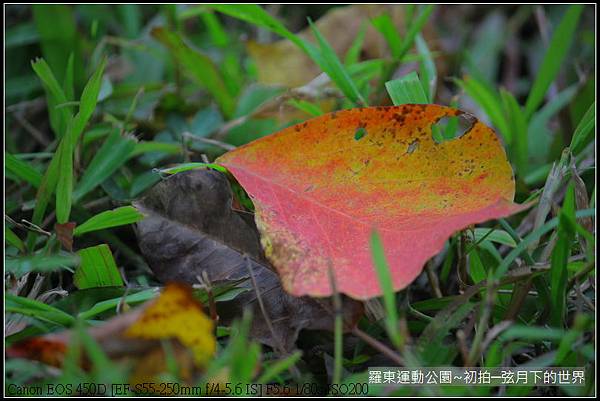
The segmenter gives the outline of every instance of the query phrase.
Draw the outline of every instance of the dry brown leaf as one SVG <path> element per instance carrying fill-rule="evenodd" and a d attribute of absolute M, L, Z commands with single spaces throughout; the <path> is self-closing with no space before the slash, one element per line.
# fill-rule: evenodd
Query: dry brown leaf
<path fill-rule="evenodd" d="M 251 213 L 232 210 L 232 193 L 226 177 L 219 172 L 210 170 L 193 170 L 174 175 L 158 184 L 134 205 L 147 217 L 138 223 L 137 230 L 140 249 L 159 280 L 166 281 L 173 280 L 195 284 L 205 271 L 210 282 L 222 284 L 243 282 L 241 286 L 251 289 L 229 301 L 216 304 L 221 325 L 229 325 L 234 318 L 241 318 L 244 308 L 248 307 L 254 310 L 250 334 L 254 339 L 275 348 L 282 348 L 287 351 L 293 349 L 300 329 L 333 330 L 333 318 L 328 300 L 316 300 L 306 297 L 293 297 L 282 289 L 280 279 L 265 259 L 260 246 L 259 237 Z M 347 326 L 353 326 L 363 312 L 362 303 L 345 298 L 344 305 L 344 314 Z M 272 333 L 259 307 L 253 285 L 249 277 L 249 267 L 244 255 L 247 255 L 274 332 Z"/>
<path fill-rule="evenodd" d="M 55 229 L 56 235 L 65 250 L 72 252 L 73 248 L 73 232 L 75 228 L 76 224 L 75 222 L 68 222 L 63 224 L 55 223 Z"/>
<path fill-rule="evenodd" d="M 362 50 L 363 59 L 370 59 L 383 57 L 387 56 L 387 46 L 383 37 L 371 24 L 369 20 L 388 11 L 399 32 L 404 32 L 404 7 L 376 4 L 364 4 L 335 8 L 331 10 L 317 21 L 315 25 L 330 44 L 338 56 L 342 59 L 351 46 L 363 24 L 367 25 Z M 247 44 L 247 49 L 257 66 L 260 83 L 271 85 L 276 85 L 293 88 L 305 85 L 321 73 L 320 69 L 306 54 L 290 41 L 286 39 L 267 44 L 256 43 L 250 40 Z M 296 34 L 303 39 L 315 42 L 309 27 Z"/>

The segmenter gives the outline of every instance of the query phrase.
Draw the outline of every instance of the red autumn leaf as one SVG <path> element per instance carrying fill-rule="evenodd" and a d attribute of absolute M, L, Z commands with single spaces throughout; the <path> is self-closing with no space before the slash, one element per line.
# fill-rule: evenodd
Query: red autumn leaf
<path fill-rule="evenodd" d="M 512 202 L 515 188 L 512 170 L 494 130 L 459 110 L 436 105 L 405 105 L 392 107 L 359 108 L 331 113 L 288 128 L 227 153 L 216 160 L 233 174 L 253 200 L 256 211 L 255 217 L 265 253 L 280 274 L 284 288 L 294 295 L 328 296 L 332 293 L 328 276 L 328 265 L 333 269 L 338 290 L 359 300 L 382 295 L 374 268 L 369 240 L 372 230 L 377 228 L 382 238 L 395 291 L 406 287 L 419 275 L 426 261 L 441 250 L 447 238 L 456 231 L 476 223 L 509 215 L 523 208 Z M 471 129 L 459 138 L 439 143 L 433 140 L 431 126 L 445 116 L 467 116 L 473 123 Z"/>

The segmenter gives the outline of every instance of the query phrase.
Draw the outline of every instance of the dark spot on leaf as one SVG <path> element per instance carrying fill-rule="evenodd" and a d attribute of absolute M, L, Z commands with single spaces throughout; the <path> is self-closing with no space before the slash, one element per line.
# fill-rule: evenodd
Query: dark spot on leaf
<path fill-rule="evenodd" d="M 403 124 L 405 120 L 405 116 L 403 114 L 397 113 L 395 115 L 394 113 L 394 118 L 399 124 Z"/>
<path fill-rule="evenodd" d="M 416 139 L 412 141 L 408 146 L 406 153 L 411 154 L 418 148 L 419 144 L 419 140 L 417 139 Z"/>

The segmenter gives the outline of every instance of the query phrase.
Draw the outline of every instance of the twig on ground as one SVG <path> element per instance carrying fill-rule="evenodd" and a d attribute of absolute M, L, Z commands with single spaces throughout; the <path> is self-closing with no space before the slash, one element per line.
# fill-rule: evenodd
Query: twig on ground
<path fill-rule="evenodd" d="M 480 318 L 476 329 L 475 334 L 468 357 L 467 366 L 474 366 L 475 362 L 479 359 L 482 353 L 482 343 L 488 322 L 491 316 L 494 304 L 496 292 L 495 292 L 499 285 L 496 280 L 490 280 L 487 284 L 486 298 L 482 307 Z"/>
<path fill-rule="evenodd" d="M 468 366 L 469 354 L 468 347 L 466 341 L 466 336 L 463 330 L 459 329 L 456 333 L 457 345 L 458 343 L 459 350 L 461 354 L 461 357 L 463 361 L 463 366 L 466 367 Z"/>
<path fill-rule="evenodd" d="M 491 328 L 488 332 L 482 344 L 481 348 L 481 352 L 485 352 L 493 340 L 504 331 L 514 324 L 512 321 L 505 320 L 500 322 Z"/>
<path fill-rule="evenodd" d="M 201 271 L 201 276 L 195 276 L 203 288 L 206 290 L 209 304 L 209 310 L 211 318 L 215 324 L 215 332 L 219 319 L 219 317 L 216 308 L 216 304 L 211 282 L 205 269 Z"/>
<path fill-rule="evenodd" d="M 11 216 L 5 215 L 5 220 L 14 225 L 22 229 L 29 231 L 35 232 L 49 237 L 52 235 L 50 232 L 46 231 L 40 227 L 24 219 L 23 218 L 19 224 L 10 217 Z"/>
<path fill-rule="evenodd" d="M 528 277 L 524 283 L 519 283 L 515 284 L 513 291 L 513 295 L 504 318 L 511 321 L 515 319 L 529 292 L 533 284 L 533 277 Z"/>
<path fill-rule="evenodd" d="M 398 364 L 398 366 L 405 366 L 403 358 L 386 345 L 361 330 L 356 326 L 351 332 L 373 348 L 379 351 Z"/>
<path fill-rule="evenodd" d="M 442 298 L 443 296 L 442 292 L 439 285 L 439 281 L 437 276 L 433 270 L 432 262 L 431 260 L 426 263 L 426 264 L 425 268 L 428 279 L 433 291 L 433 294 L 438 298 Z"/>
<path fill-rule="evenodd" d="M 236 146 L 231 145 L 227 143 L 223 142 L 219 140 L 208 138 L 196 136 L 189 132 L 184 132 L 182 136 L 183 136 L 184 139 L 190 139 L 199 142 L 201 142 L 216 146 L 224 149 L 228 151 L 236 149 Z"/>

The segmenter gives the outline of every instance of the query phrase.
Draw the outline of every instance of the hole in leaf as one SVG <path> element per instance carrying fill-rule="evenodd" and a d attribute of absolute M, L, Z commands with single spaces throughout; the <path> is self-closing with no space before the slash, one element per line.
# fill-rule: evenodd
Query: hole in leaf
<path fill-rule="evenodd" d="M 474 118 L 468 115 L 462 114 L 458 116 L 449 116 L 443 117 L 436 123 L 432 125 L 432 137 L 436 143 L 441 143 L 445 141 L 456 139 L 461 137 L 471 130 L 475 122 Z"/>
<path fill-rule="evenodd" d="M 411 154 L 418 148 L 419 144 L 419 140 L 417 139 L 416 139 L 412 141 L 408 146 L 406 153 Z"/>
<path fill-rule="evenodd" d="M 358 127 L 355 132 L 354 139 L 358 141 L 359 140 L 364 137 L 367 133 L 366 129 L 363 127 Z"/>

